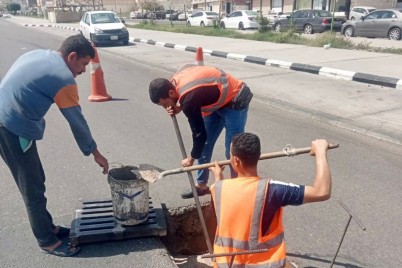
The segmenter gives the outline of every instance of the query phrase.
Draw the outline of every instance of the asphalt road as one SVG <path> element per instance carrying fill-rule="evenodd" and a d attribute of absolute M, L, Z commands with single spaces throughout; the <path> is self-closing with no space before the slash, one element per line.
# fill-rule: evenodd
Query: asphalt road
<path fill-rule="evenodd" d="M 367 228 L 365 232 L 352 220 L 334 267 L 402 267 L 399 238 L 402 234 L 400 206 L 402 199 L 400 193 L 402 167 L 400 163 L 401 147 L 330 126 L 320 122 L 270 107 L 264 93 L 271 87 L 293 88 L 289 94 L 298 94 L 307 100 L 325 95 L 325 88 L 346 87 L 358 91 L 366 86 L 351 82 L 328 79 L 271 67 L 267 75 L 266 68 L 217 58 L 208 58 L 208 64 L 215 65 L 247 82 L 256 94 L 250 109 L 247 131 L 260 135 L 264 152 L 279 151 L 288 143 L 296 147 L 307 147 L 314 138 L 324 138 L 340 144 L 340 148 L 329 152 L 333 181 L 333 196 L 330 201 L 299 207 L 286 207 L 284 217 L 289 260 L 293 261 L 300 267 L 328 267 L 336 250 L 349 216 L 336 200 L 342 200 Z M 151 163 L 166 169 L 177 168 L 181 158 L 171 121 L 164 111 L 150 102 L 147 93 L 149 82 L 156 77 L 169 77 L 182 63 L 193 62 L 193 55 L 183 51 L 174 51 L 147 45 L 131 44 L 127 47 L 99 47 L 100 58 L 108 91 L 115 100 L 104 103 L 91 103 L 87 101 L 90 91 L 89 73 L 81 75 L 78 80 L 82 108 L 100 149 L 112 163 Z M 168 267 L 168 263 L 158 263 L 159 256 L 164 254 L 163 247 L 152 239 L 145 239 L 85 245 L 81 254 L 75 259 L 62 259 L 42 254 L 36 246 L 29 228 L 23 203 L 4 163 L 0 161 L 1 199 L 0 208 L 0 258 L 4 267 Z M 92 159 L 81 155 L 65 120 L 54 106 L 46 117 L 47 127 L 44 139 L 38 145 L 47 176 L 48 202 L 49 208 L 57 222 L 68 224 L 78 198 L 96 199 L 110 196 L 110 191 L 106 179 Z M 22 28 L 0 20 L 1 51 L 0 76 L 2 76 L 17 56 L 26 51 L 37 48 L 57 49 L 64 37 L 72 33 L 66 30 Z M 312 182 L 314 171 L 314 158 L 305 155 L 292 158 L 263 161 L 259 167 L 261 175 L 290 182 L 304 184 Z M 192 200 L 184 201 L 179 198 L 179 193 L 189 186 L 186 176 L 176 175 L 151 185 L 151 196 L 165 203 L 169 208 L 190 204 Z M 191 136 L 184 117 L 179 115 L 178 119 L 188 150 Z M 223 138 L 217 142 L 214 159 L 224 159 Z M 303 89 L 309 87 L 317 87 L 317 96 L 304 96 Z"/>

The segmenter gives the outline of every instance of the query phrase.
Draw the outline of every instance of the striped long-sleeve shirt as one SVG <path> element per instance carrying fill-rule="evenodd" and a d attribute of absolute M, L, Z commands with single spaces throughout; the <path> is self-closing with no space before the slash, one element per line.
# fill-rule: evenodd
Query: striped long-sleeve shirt
<path fill-rule="evenodd" d="M 45 127 L 45 122 L 44 117 L 52 104 L 56 103 L 65 118 L 68 122 L 72 131 L 76 141 L 84 155 L 90 155 L 96 147 L 96 144 L 92 137 L 90 130 L 79 105 L 78 88 L 72 73 L 59 53 L 55 51 L 45 50 L 34 50 L 23 55 L 16 60 L 2 80 L 0 84 L 0 123 L 11 132 L 20 137 L 30 140 L 39 140 L 43 138 Z"/>

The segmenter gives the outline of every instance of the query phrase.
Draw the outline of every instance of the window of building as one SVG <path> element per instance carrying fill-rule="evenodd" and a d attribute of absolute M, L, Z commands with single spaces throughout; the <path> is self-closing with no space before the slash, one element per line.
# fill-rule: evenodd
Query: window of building
<path fill-rule="evenodd" d="M 299 0 L 301 1 L 297 1 L 297 5 L 296 9 L 310 9 L 312 5 L 312 0 Z"/>
<path fill-rule="evenodd" d="M 283 10 L 282 9 L 282 0 L 271 0 L 271 9 L 280 9 L 279 11 Z"/>
<path fill-rule="evenodd" d="M 313 3 L 313 9 L 327 10 L 327 0 L 314 0 Z"/>

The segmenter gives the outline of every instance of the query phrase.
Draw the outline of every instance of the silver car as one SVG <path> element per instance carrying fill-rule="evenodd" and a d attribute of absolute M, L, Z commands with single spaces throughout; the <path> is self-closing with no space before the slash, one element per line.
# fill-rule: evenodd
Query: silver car
<path fill-rule="evenodd" d="M 341 32 L 347 37 L 361 36 L 362 37 L 387 37 L 392 40 L 401 40 L 402 18 L 402 10 L 392 9 L 378 9 L 359 19 L 361 20 L 348 21 L 344 24 L 342 26 Z"/>
<path fill-rule="evenodd" d="M 332 15 L 329 11 L 313 9 L 306 10 L 300 10 L 294 11 L 293 15 L 289 16 L 283 19 L 274 20 L 273 29 L 276 32 L 287 30 L 293 25 L 295 30 L 307 34 L 312 34 L 316 32 L 320 33 L 325 31 L 332 30 L 336 31 L 340 31 L 343 19 L 337 18 L 332 19 Z"/>

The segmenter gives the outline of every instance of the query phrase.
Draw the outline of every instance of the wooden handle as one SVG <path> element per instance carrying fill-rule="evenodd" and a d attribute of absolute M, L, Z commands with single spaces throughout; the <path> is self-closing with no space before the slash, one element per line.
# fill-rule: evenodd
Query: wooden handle
<path fill-rule="evenodd" d="M 269 153 L 261 154 L 259 160 L 262 160 L 283 157 L 288 156 L 292 156 L 302 154 L 310 153 L 311 149 L 311 147 L 299 148 L 286 147 L 281 151 L 280 151 Z M 164 171 L 159 174 L 159 179 L 165 176 L 169 175 L 182 173 L 192 171 L 204 169 L 215 166 L 215 163 L 205 163 L 207 164 L 195 165 L 188 167 L 181 168 L 170 170 Z M 230 160 L 224 160 L 222 161 L 218 161 L 218 165 L 221 166 L 229 165 L 230 164 Z M 330 145 L 329 143 L 328 149 L 332 149 L 340 147 L 339 146 L 339 144 L 335 144 L 331 143 Z"/>

